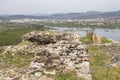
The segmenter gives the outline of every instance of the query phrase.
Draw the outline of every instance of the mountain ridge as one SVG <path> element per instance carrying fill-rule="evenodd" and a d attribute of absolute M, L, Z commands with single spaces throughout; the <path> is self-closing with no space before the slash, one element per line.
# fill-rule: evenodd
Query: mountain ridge
<path fill-rule="evenodd" d="M 26 18 L 35 19 L 89 19 L 104 18 L 120 18 L 120 10 L 118 11 L 105 12 L 95 11 L 81 12 L 82 13 L 78 12 L 64 13 L 60 13 L 48 15 L 6 15 L 2 16 L 1 14 L 0 19 L 4 19 L 2 20 L 7 19 L 22 19 Z"/>

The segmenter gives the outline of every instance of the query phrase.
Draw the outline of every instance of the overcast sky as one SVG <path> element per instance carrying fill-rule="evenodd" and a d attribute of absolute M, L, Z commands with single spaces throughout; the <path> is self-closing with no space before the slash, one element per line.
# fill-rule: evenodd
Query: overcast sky
<path fill-rule="evenodd" d="M 115 11 L 120 10 L 120 0 L 0 0 L 0 14 L 38 14 L 40 13 L 45 14 L 60 13 L 76 12 L 80 12 L 93 11 Z"/>

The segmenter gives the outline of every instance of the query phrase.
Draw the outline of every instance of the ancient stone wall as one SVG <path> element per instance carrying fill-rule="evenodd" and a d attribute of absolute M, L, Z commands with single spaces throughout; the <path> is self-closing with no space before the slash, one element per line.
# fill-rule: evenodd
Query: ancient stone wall
<path fill-rule="evenodd" d="M 74 72 L 77 76 L 86 80 L 92 80 L 92 78 L 90 70 L 90 66 L 88 50 L 85 45 L 82 45 L 80 41 L 80 36 L 76 34 L 68 32 L 69 33 L 63 32 L 35 32 L 36 31 L 23 35 L 23 41 L 29 41 L 33 43 L 34 44 L 28 45 L 19 46 L 17 45 L 12 47 L 8 49 L 6 47 L 6 50 L 10 50 L 17 53 L 22 55 L 26 54 L 29 55 L 30 53 L 34 53 L 35 55 L 34 59 L 30 64 L 29 68 L 27 69 L 33 70 L 34 74 L 35 74 L 34 70 L 39 70 L 36 74 L 39 72 L 39 73 L 44 74 L 56 74 L 63 73 Z M 27 79 L 30 80 L 30 78 Z M 22 52 L 23 51 L 25 52 Z"/>

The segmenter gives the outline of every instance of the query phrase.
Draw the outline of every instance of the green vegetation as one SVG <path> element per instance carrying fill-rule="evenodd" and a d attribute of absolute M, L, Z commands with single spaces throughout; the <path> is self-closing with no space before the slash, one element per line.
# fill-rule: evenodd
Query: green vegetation
<path fill-rule="evenodd" d="M 102 37 L 101 40 L 102 43 L 111 43 L 112 41 L 106 38 L 107 37 Z"/>
<path fill-rule="evenodd" d="M 60 27 L 86 27 L 82 25 L 77 23 L 78 22 L 65 22 L 59 23 L 55 23 L 47 22 L 49 23 L 45 23 L 45 25 L 50 26 L 57 27 L 55 26 Z"/>
<path fill-rule="evenodd" d="M 116 68 L 104 66 L 107 65 L 110 63 L 109 53 L 105 52 L 100 52 L 100 48 L 95 46 L 89 46 L 89 47 L 90 58 L 91 68 L 93 72 L 92 71 L 93 80 L 119 80 L 120 72 L 120 68 Z"/>
<path fill-rule="evenodd" d="M 0 26 L 0 32 L 3 31 L 7 30 L 20 29 L 38 29 L 44 27 L 44 26 L 40 24 L 36 24 L 24 23 L 1 23 Z"/>
<path fill-rule="evenodd" d="M 60 75 L 56 75 L 56 80 L 84 80 L 82 79 L 81 79 L 74 75 L 70 74 L 58 74 Z"/>
<path fill-rule="evenodd" d="M 29 41 L 22 41 L 22 42 L 17 45 L 23 46 L 24 45 L 29 45 L 33 43 Z"/>
<path fill-rule="evenodd" d="M 2 53 L 2 49 L 0 47 L 0 55 Z"/>
<path fill-rule="evenodd" d="M 80 41 L 84 44 L 89 44 L 87 45 L 92 44 L 93 44 L 92 37 L 88 36 L 83 36 L 85 37 L 81 37 Z M 109 43 L 113 42 L 105 37 L 102 37 L 101 39 L 101 43 L 103 43 L 103 44 L 105 43 Z"/>
<path fill-rule="evenodd" d="M 75 74 L 71 73 L 60 73 L 62 74 L 53 75 L 47 74 L 48 77 L 55 78 L 55 80 L 85 80 L 83 79 L 82 79 L 76 76 Z"/>
<path fill-rule="evenodd" d="M 7 52 L 7 54 L 3 55 L 1 53 L 0 58 L 2 61 L 1 63 L 0 61 L 0 63 L 4 64 L 3 63 L 6 65 L 11 66 L 15 66 L 19 68 L 25 67 L 29 65 L 32 60 L 34 56 L 33 54 L 25 55 L 21 55 L 17 53 L 13 53 Z"/>
<path fill-rule="evenodd" d="M 20 41 L 21 43 L 21 38 L 23 34 L 30 32 L 34 30 L 43 30 L 48 29 L 43 26 L 39 24 L 28 24 L 30 25 L 26 24 L 15 24 L 11 23 L 13 24 L 2 24 L 2 25 L 7 26 L 8 25 L 9 27 L 10 28 L 5 31 L 1 32 L 0 33 L 0 46 L 10 45 L 14 45 L 19 43 Z M 10 25 L 11 27 L 11 25 L 15 25 L 14 28 L 11 29 Z"/>
<path fill-rule="evenodd" d="M 19 29 L 21 30 L 18 29 L 16 30 L 11 30 L 5 31 L 0 33 L 0 46 L 9 45 L 14 45 L 19 43 L 20 41 L 21 43 L 21 36 L 26 33 L 31 31 L 33 30 L 23 29 Z"/>
<path fill-rule="evenodd" d="M 93 42 L 92 43 L 92 38 L 89 36 L 84 36 L 86 37 L 81 37 L 80 41 L 84 44 L 92 44 Z"/>
<path fill-rule="evenodd" d="M 1 25 L 0 26 L 0 32 L 7 30 L 7 28 Z"/>
<path fill-rule="evenodd" d="M 58 22 L 56 21 L 55 23 L 51 22 L 40 22 L 43 24 L 48 26 L 59 27 L 77 27 L 84 28 L 88 27 L 93 28 L 104 28 L 109 29 L 120 28 L 120 26 L 119 26 L 116 24 L 105 24 L 103 21 L 103 25 L 100 25 L 96 24 L 96 22 L 82 21 L 78 22 L 80 21 L 69 21 L 71 22 L 67 21 L 63 21 L 59 22 L 58 20 Z M 94 24 L 94 25 L 93 26 L 93 24 Z"/>

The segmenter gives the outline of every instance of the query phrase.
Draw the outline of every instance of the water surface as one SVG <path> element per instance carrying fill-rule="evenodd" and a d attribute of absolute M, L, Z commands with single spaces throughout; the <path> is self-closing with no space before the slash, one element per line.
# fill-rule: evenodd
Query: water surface
<path fill-rule="evenodd" d="M 106 37 L 112 39 L 116 41 L 119 41 L 120 43 L 120 29 L 110 29 L 96 28 L 95 29 L 89 28 L 81 28 L 75 27 L 77 28 L 73 27 L 75 28 L 61 27 L 51 27 L 57 31 L 69 31 L 77 33 L 81 36 L 86 36 L 86 31 L 91 30 L 93 30 L 95 34 L 101 36 L 102 37 Z"/>

